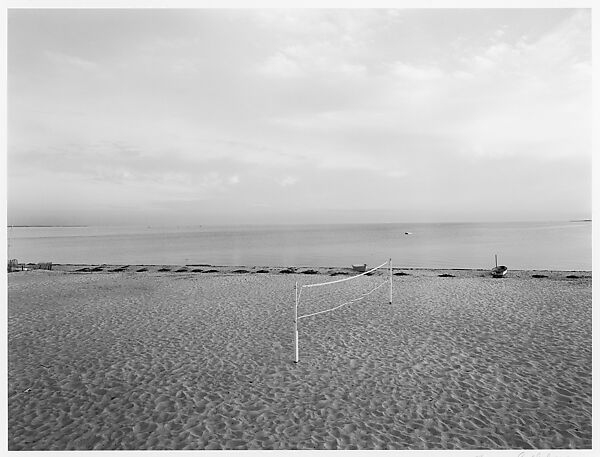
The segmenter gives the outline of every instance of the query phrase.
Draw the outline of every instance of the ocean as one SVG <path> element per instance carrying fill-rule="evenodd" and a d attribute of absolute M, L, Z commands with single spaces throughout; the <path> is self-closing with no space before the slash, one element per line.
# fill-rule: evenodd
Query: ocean
<path fill-rule="evenodd" d="M 163 264 L 167 265 L 202 264 L 233 266 L 325 266 L 342 267 L 360 262 L 375 267 L 391 258 L 395 268 L 489 268 L 494 266 L 494 255 L 498 254 L 498 264 L 506 265 L 511 269 L 568 270 L 592 270 L 592 222 L 513 222 L 509 223 L 397 223 L 373 224 L 249 226 L 141 227 L 8 227 L 8 257 L 23 263 L 49 261 L 57 263 L 94 264 Z"/>

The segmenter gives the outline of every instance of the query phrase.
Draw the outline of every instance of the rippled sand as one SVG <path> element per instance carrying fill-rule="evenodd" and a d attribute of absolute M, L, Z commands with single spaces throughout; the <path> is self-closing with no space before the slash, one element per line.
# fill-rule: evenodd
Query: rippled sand
<path fill-rule="evenodd" d="M 394 277 L 395 301 L 388 305 L 384 293 L 326 315 L 300 321 L 300 364 L 294 364 L 293 315 L 294 282 L 309 283 L 330 279 L 325 275 L 309 277 L 299 274 L 209 274 L 132 272 L 82 274 L 34 271 L 8 275 L 8 438 L 9 450 L 132 449 L 426 449 L 591 448 L 592 279 L 532 278 L 527 273 L 501 279 L 482 278 L 479 272 L 462 272 L 451 278 L 438 277 L 438 272 L 422 271 Z"/>

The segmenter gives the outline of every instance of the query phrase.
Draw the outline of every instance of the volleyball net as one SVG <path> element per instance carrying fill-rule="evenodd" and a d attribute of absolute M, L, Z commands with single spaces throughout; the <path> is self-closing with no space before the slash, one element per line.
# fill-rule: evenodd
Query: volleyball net
<path fill-rule="evenodd" d="M 295 363 L 299 361 L 298 325 L 301 320 L 327 314 L 362 300 L 382 290 L 389 292 L 389 301 L 391 305 L 393 292 L 392 285 L 392 259 L 369 270 L 353 276 L 321 283 L 299 285 L 296 281 L 295 296 L 295 311 L 294 320 L 295 342 Z"/>

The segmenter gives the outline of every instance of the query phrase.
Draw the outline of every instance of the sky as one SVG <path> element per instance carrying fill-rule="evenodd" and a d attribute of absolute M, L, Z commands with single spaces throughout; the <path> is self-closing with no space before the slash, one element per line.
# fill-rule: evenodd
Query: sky
<path fill-rule="evenodd" d="M 7 222 L 11 225 L 155 225 L 569 220 L 592 217 L 592 105 L 591 16 L 589 9 L 255 9 L 7 10 Z"/>

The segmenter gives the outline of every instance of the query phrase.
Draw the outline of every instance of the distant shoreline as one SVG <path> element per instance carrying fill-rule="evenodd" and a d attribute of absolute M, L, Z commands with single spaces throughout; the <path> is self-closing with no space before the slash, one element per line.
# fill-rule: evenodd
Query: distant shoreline
<path fill-rule="evenodd" d="M 84 225 L 8 225 L 7 228 L 86 228 L 90 226 Z"/>
<path fill-rule="evenodd" d="M 49 225 L 41 224 L 27 225 L 7 224 L 8 228 L 12 227 L 17 228 L 88 228 L 92 227 L 97 228 L 151 228 L 155 229 L 192 228 L 205 228 L 212 229 L 224 227 L 285 227 L 308 226 L 336 226 L 359 225 L 420 225 L 441 224 L 454 225 L 471 224 L 475 225 L 480 224 L 503 224 L 538 223 L 592 222 L 592 219 L 556 220 L 549 219 L 538 221 L 522 221 L 518 220 L 502 221 L 460 221 L 438 222 L 415 222 L 411 221 L 391 222 L 364 222 L 314 223 L 310 222 L 304 223 L 278 223 L 274 224 L 252 223 L 212 224 L 205 225 L 195 224 L 169 225 L 150 225 L 144 224 L 122 225 Z"/>
<path fill-rule="evenodd" d="M 131 275 L 142 274 L 160 274 L 173 275 L 190 274 L 194 276 L 198 274 L 221 274 L 225 275 L 254 274 L 282 275 L 289 274 L 304 277 L 313 275 L 322 276 L 352 276 L 360 274 L 350 267 L 322 266 L 255 266 L 233 265 L 189 264 L 112 264 L 62 263 L 52 263 L 52 272 L 67 274 L 75 273 L 98 274 L 123 273 Z M 417 277 L 435 276 L 463 278 L 491 277 L 491 269 L 473 268 L 438 268 L 408 267 L 393 266 L 392 273 L 394 277 L 410 276 Z M 592 270 L 586 270 L 509 269 L 506 278 L 521 279 L 525 278 L 576 279 L 591 279 Z M 378 276 L 386 276 L 390 273 L 386 267 L 375 271 L 373 275 Z M 22 265 L 30 271 L 42 271 L 46 273 L 52 273 L 46 270 L 36 270 L 33 263 Z"/>

